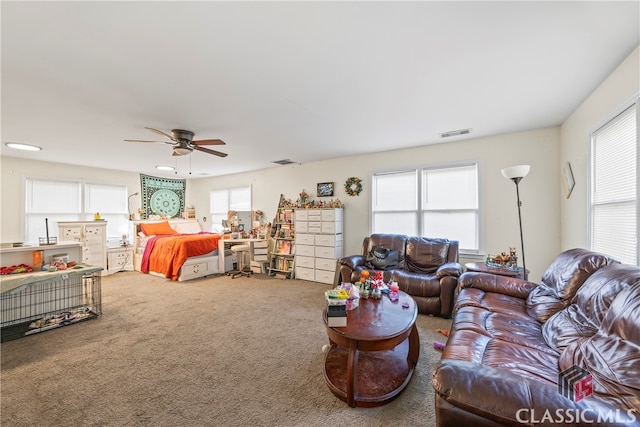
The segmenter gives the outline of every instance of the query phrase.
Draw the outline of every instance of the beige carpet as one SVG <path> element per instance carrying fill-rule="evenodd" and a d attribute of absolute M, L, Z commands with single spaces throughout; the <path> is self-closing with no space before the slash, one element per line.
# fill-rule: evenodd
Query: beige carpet
<path fill-rule="evenodd" d="M 434 426 L 433 393 L 430 372 L 441 354 L 433 348 L 433 340 L 446 340 L 435 328 L 449 329 L 450 320 L 420 315 L 418 321 L 422 349 L 414 377 L 405 391 L 393 402 L 378 408 L 350 408 L 329 391 L 322 376 L 323 355 L 321 349 L 327 340 L 321 316 L 324 303 L 323 294 L 329 286 L 311 282 L 275 279 L 260 275 L 249 278 L 212 277 L 179 283 L 135 272 L 124 272 L 102 278 L 103 314 L 100 318 L 3 343 L 1 347 L 1 422 L 2 426 L 266 426 Z"/>

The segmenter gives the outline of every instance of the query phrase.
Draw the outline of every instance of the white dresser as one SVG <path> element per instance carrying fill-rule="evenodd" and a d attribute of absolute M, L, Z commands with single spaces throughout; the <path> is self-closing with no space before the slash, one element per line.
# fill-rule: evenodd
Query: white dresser
<path fill-rule="evenodd" d="M 70 222 L 58 221 L 58 239 L 61 241 L 73 241 L 80 242 L 82 249 L 82 263 L 89 265 L 103 268 L 102 275 L 108 274 L 107 265 L 106 221 L 68 221 Z"/>
<path fill-rule="evenodd" d="M 296 209 L 295 214 L 296 233 L 295 238 L 295 278 L 329 284 L 334 282 L 337 260 L 343 256 L 343 208 L 338 208 L 321 209 Z"/>

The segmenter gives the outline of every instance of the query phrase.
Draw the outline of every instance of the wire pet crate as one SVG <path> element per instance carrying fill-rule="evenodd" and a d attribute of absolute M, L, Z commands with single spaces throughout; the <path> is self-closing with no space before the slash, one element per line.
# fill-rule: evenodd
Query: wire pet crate
<path fill-rule="evenodd" d="M 98 317 L 101 313 L 101 268 L 90 271 L 73 271 L 52 273 L 44 279 L 26 283 L 4 292 L 0 296 L 1 326 L 1 338 L 2 342 L 90 319 Z"/>

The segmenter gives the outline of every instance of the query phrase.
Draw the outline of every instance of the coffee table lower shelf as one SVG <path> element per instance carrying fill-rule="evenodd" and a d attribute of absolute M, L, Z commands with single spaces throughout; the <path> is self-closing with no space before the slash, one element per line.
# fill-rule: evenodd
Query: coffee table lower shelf
<path fill-rule="evenodd" d="M 409 353 L 409 338 L 391 350 L 375 351 L 356 351 L 355 355 L 357 359 L 355 365 L 353 399 L 350 403 L 347 387 L 348 383 L 348 369 L 349 349 L 333 344 L 326 353 L 323 374 L 328 386 L 334 395 L 353 406 L 360 407 L 372 407 L 384 405 L 398 396 L 404 389 L 411 379 L 414 368 L 414 363 L 408 363 Z"/>

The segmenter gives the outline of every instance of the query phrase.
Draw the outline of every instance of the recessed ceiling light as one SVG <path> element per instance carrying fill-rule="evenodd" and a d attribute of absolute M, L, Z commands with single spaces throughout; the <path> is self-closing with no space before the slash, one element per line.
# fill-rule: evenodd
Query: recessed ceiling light
<path fill-rule="evenodd" d="M 294 162 L 289 159 L 284 159 L 275 161 L 272 162 L 281 165 L 288 165 L 294 163 Z"/>
<path fill-rule="evenodd" d="M 10 148 L 22 150 L 27 151 L 41 151 L 42 149 L 41 147 L 35 146 L 34 145 L 18 143 L 9 142 L 4 144 Z"/>
<path fill-rule="evenodd" d="M 173 171 L 175 168 L 171 166 L 158 165 L 157 164 L 156 169 L 160 170 L 169 171 Z"/>
<path fill-rule="evenodd" d="M 442 133 L 441 132 L 441 137 L 444 138 L 469 134 L 471 131 L 471 129 L 461 129 L 459 130 L 455 130 Z"/>

